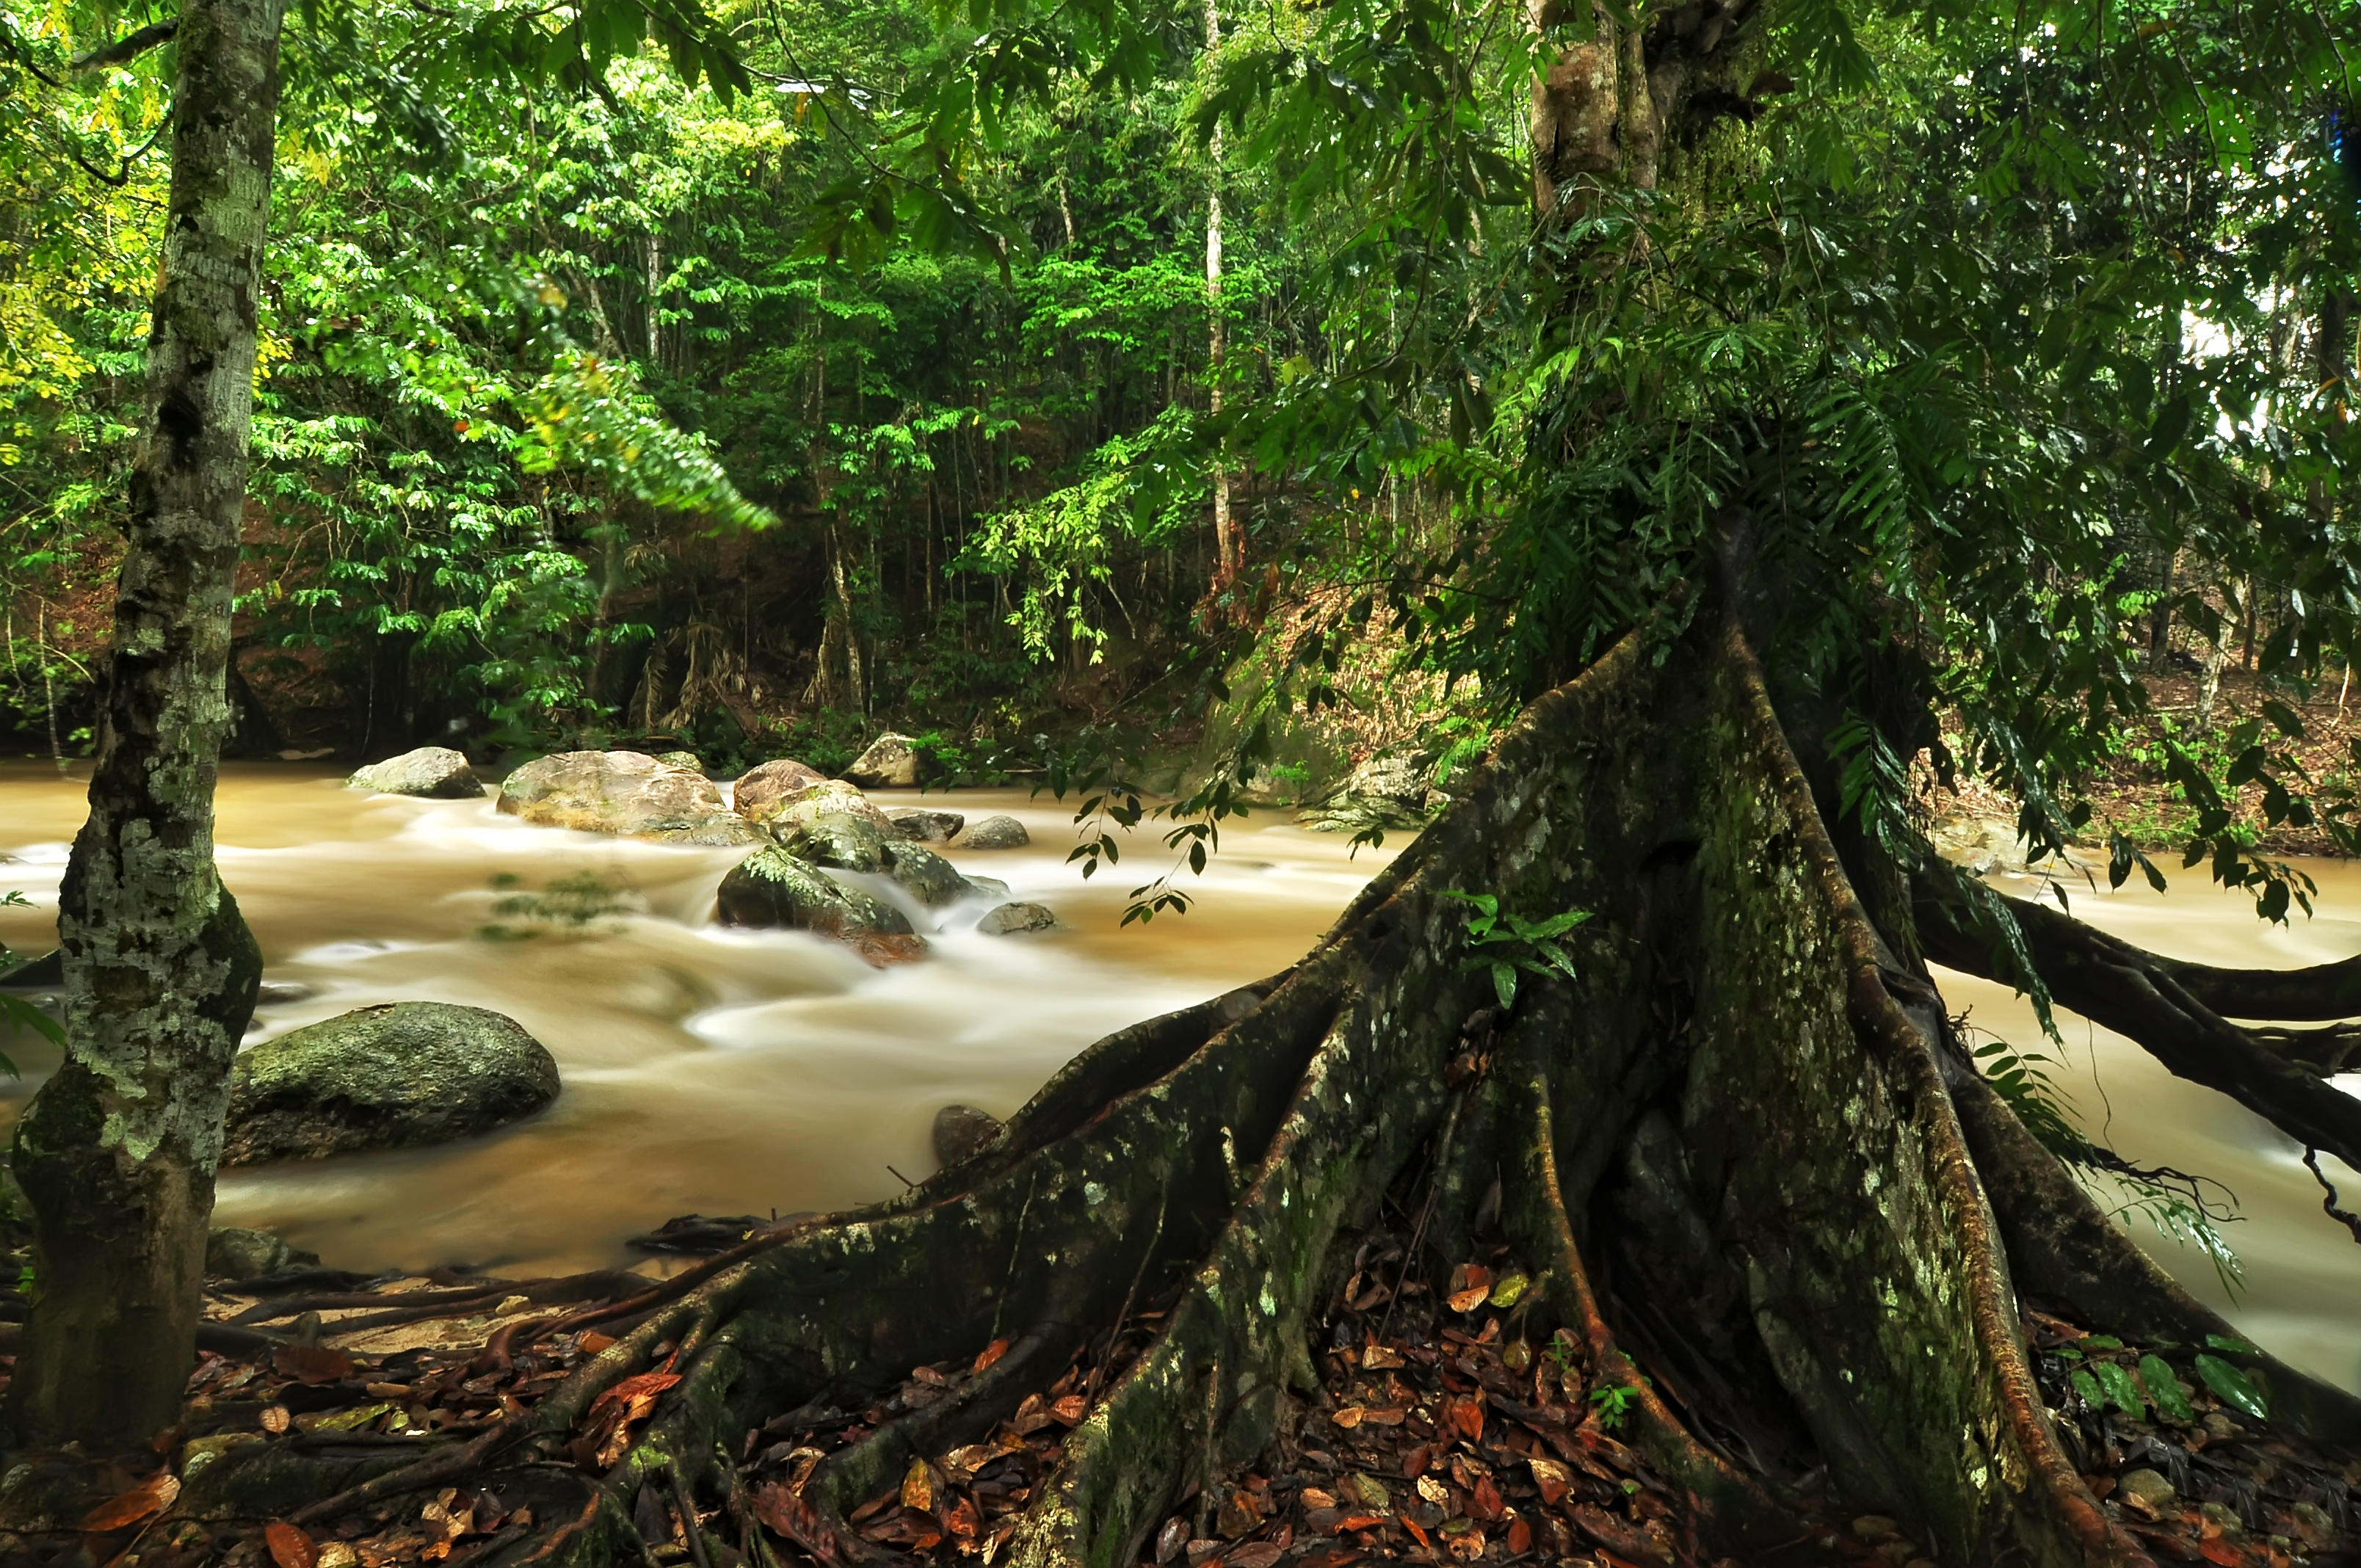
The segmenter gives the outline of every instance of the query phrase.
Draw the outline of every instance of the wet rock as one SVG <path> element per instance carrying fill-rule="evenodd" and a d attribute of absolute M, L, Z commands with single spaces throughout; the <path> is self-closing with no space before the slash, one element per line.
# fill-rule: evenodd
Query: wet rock
<path fill-rule="evenodd" d="M 693 752 L 675 750 L 653 753 L 657 761 L 690 773 L 704 774 L 705 767 L 700 759 Z"/>
<path fill-rule="evenodd" d="M 626 1245 L 643 1251 L 709 1255 L 729 1250 L 765 1226 L 765 1222 L 754 1215 L 714 1218 L 692 1214 L 670 1219 L 653 1233 L 629 1237 Z"/>
<path fill-rule="evenodd" d="M 909 737 L 889 732 L 877 738 L 844 773 L 845 779 L 864 787 L 915 787 L 919 784 L 926 761 Z"/>
<path fill-rule="evenodd" d="M 799 795 L 814 786 L 830 782 L 826 775 L 793 759 L 779 759 L 761 764 L 743 774 L 733 786 L 732 798 L 739 814 L 757 819 L 764 806 L 783 797 Z"/>
<path fill-rule="evenodd" d="M 1014 902 L 997 906 L 985 914 L 975 927 L 979 933 L 989 935 L 1010 935 L 1045 930 L 1054 927 L 1057 923 L 1055 913 L 1046 906 L 1036 903 Z"/>
<path fill-rule="evenodd" d="M 964 877 L 972 893 L 1005 900 L 1011 893 L 1010 884 L 998 879 L 981 875 L 968 874 Z"/>
<path fill-rule="evenodd" d="M 2158 1471 L 2150 1468 L 2137 1468 L 2124 1474 L 2119 1479 L 2119 1489 L 2123 1494 L 2138 1499 L 2151 1508 L 2160 1510 L 2171 1503 L 2175 1496 L 2175 1489 L 2170 1482 Z"/>
<path fill-rule="evenodd" d="M 946 843 L 958 835 L 966 821 L 962 814 L 940 810 L 903 809 L 889 811 L 887 815 L 896 835 L 905 839 L 924 843 Z"/>
<path fill-rule="evenodd" d="M 884 831 L 868 817 L 847 812 L 817 813 L 807 821 L 783 820 L 773 828 L 779 845 L 788 853 L 811 864 L 869 873 L 887 871 L 888 841 Z"/>
<path fill-rule="evenodd" d="M 308 1000 L 314 994 L 313 988 L 298 982 L 266 980 L 259 982 L 257 1000 L 258 1006 L 286 1005 Z"/>
<path fill-rule="evenodd" d="M 219 1228 L 208 1233 L 204 1266 L 208 1277 L 241 1281 L 260 1278 L 296 1266 L 319 1264 L 318 1255 L 296 1248 L 271 1233 L 256 1229 Z"/>
<path fill-rule="evenodd" d="M 447 747 L 422 747 L 358 769 L 347 780 L 347 787 L 416 797 L 480 799 L 484 789 L 464 753 Z"/>
<path fill-rule="evenodd" d="M 60 948 L 42 956 L 14 963 L 15 967 L 0 970 L 0 989 L 17 990 L 51 990 L 63 986 L 62 954 Z"/>
<path fill-rule="evenodd" d="M 801 929 L 851 942 L 874 963 L 916 957 L 926 948 L 901 912 L 881 900 L 837 882 L 822 870 L 777 847 L 759 850 L 725 875 L 718 894 L 719 918 L 724 925 Z"/>
<path fill-rule="evenodd" d="M 943 907 L 978 891 L 948 860 L 918 845 L 904 842 L 884 845 L 887 872 L 895 882 L 928 907 Z"/>
<path fill-rule="evenodd" d="M 892 823 L 857 787 L 840 780 L 824 780 L 795 794 L 777 795 L 744 814 L 748 819 L 768 828 L 776 836 L 830 815 L 856 817 L 869 823 L 881 840 L 892 835 Z"/>
<path fill-rule="evenodd" d="M 994 815 L 968 825 L 958 839 L 958 847 L 972 850 L 997 850 L 1021 848 L 1030 844 L 1029 834 L 1021 822 L 1011 815 Z"/>
<path fill-rule="evenodd" d="M 576 751 L 547 756 L 519 768 L 505 781 L 497 809 L 534 824 L 621 835 L 664 842 L 727 846 L 760 843 L 760 831 L 726 806 L 716 785 L 700 775 L 642 753 L 628 751 Z"/>
<path fill-rule="evenodd" d="M 999 1138 L 1005 1130 L 1004 1123 L 983 1110 L 963 1104 L 950 1104 L 939 1111 L 933 1123 L 932 1142 L 938 1163 L 945 1168 L 969 1157 Z"/>
<path fill-rule="evenodd" d="M 366 1008 L 291 1032 L 240 1054 L 234 1066 L 223 1161 L 228 1167 L 280 1158 L 314 1158 L 343 1152 L 438 1144 L 485 1133 L 545 1108 L 561 1088 L 557 1068 L 547 1050 L 513 1020 L 487 1009 L 413 1001 Z"/>
<path fill-rule="evenodd" d="M 1354 769 L 1346 778 L 1306 809 L 1299 819 L 1306 826 L 1327 831 L 1359 831 L 1371 828 L 1422 826 L 1430 806 L 1430 796 L 1440 795 L 1433 789 L 1433 759 L 1430 753 L 1413 752 L 1369 759 Z"/>

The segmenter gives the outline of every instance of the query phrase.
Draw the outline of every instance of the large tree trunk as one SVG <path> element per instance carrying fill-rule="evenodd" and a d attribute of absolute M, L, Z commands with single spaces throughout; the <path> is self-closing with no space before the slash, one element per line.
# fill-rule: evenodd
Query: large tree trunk
<path fill-rule="evenodd" d="M 100 1446 L 142 1442 L 176 1422 L 193 1349 L 205 1241 L 232 1059 L 254 1003 L 261 958 L 214 864 L 212 795 L 227 709 L 224 682 L 242 510 L 279 77 L 280 0 L 193 0 L 180 11 L 172 174 L 162 271 L 148 347 L 148 431 L 137 460 L 89 820 L 76 841 L 60 896 L 70 1052 L 19 1124 L 13 1166 L 37 1212 L 36 1296 L 8 1401 L 18 1442 Z"/>
<path fill-rule="evenodd" d="M 2150 1267 L 1982 1083 L 1927 980 L 1867 920 L 1741 634 L 1708 618 L 1664 659 L 1636 638 L 1531 709 L 1459 802 L 1367 888 L 1312 954 L 1277 979 L 1119 1033 L 1074 1060 L 990 1145 L 891 1203 L 760 1237 L 686 1277 L 602 1310 L 506 1329 L 487 1365 L 539 1333 L 605 1319 L 637 1326 L 539 1404 L 473 1442 L 298 1514 L 321 1519 L 470 1474 L 514 1497 L 551 1485 L 550 1455 L 620 1380 L 661 1363 L 682 1378 L 615 1464 L 500 1561 L 631 1562 L 631 1503 L 652 1479 L 745 1504 L 734 1460 L 751 1427 L 792 1432 L 829 1407 L 857 1410 L 916 1365 L 1016 1346 L 952 1398 L 879 1429 L 757 1509 L 822 1563 L 882 1562 L 844 1514 L 893 1485 L 914 1457 L 976 1439 L 1147 1289 L 1185 1282 L 1155 1342 L 1077 1427 L 1010 1551 L 1041 1568 L 1120 1568 L 1183 1496 L 1246 1464 L 1293 1426 L 1316 1383 L 1310 1333 L 1389 1188 L 1411 1168 L 1432 1171 L 1426 1267 L 1460 1258 L 1497 1183 L 1501 1227 L 1542 1274 L 1543 1314 L 1576 1332 L 1592 1386 L 1641 1388 L 1631 1439 L 1683 1491 L 1703 1541 L 1750 1563 L 1819 1560 L 1784 1510 L 1796 1479 L 1822 1464 L 1847 1507 L 1894 1516 L 1944 1563 L 2140 1562 L 2068 1464 L 2026 1362 L 2014 1277 L 2032 1277 L 2050 1300 L 2188 1343 L 2225 1327 Z M 1452 892 L 1493 892 L 1514 913 L 1595 912 L 1574 937 L 1579 980 L 1527 982 L 1507 1011 L 1465 967 L 1466 907 Z M 216 1514 L 350 1481 L 284 1450 L 225 1458 L 198 1489 Z M 2361 1431 L 2352 1401 L 2275 1367 L 2280 1406 L 2315 1431 Z"/>

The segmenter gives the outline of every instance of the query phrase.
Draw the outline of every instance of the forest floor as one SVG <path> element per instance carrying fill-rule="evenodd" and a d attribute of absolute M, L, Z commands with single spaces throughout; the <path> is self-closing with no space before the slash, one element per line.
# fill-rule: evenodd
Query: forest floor
<path fill-rule="evenodd" d="M 593 1404 L 569 1434 L 529 1436 L 535 1404 L 652 1310 L 645 1299 L 578 1302 L 559 1318 L 533 1320 L 524 1309 L 568 1291 L 489 1282 L 390 1279 L 355 1292 L 313 1270 L 212 1291 L 213 1321 L 276 1326 L 288 1341 L 200 1355 L 182 1426 L 129 1457 L 33 1459 L 7 1483 L 13 1495 L 78 1496 L 78 1516 L 0 1540 L 0 1561 L 37 1568 L 448 1568 L 499 1558 L 556 1512 L 576 1519 L 678 1376 L 669 1344 Z M 1185 1497 L 1142 1546 L 1138 1568 L 1322 1568 L 1562 1564 L 1569 1568 L 1747 1568 L 1701 1547 L 1685 1498 L 1618 1436 L 1631 1389 L 1595 1385 L 1575 1335 L 1543 1332 L 1524 1268 L 1496 1238 L 1433 1288 L 1411 1266 L 1400 1225 L 1367 1235 L 1349 1277 L 1315 1329 L 1321 1391 L 1298 1404 L 1255 1469 Z M 816 1562 L 990 1568 L 1057 1461 L 1066 1437 L 1151 1342 L 1179 1288 L 1078 1343 L 1068 1364 L 981 1440 L 916 1458 L 897 1483 L 830 1525 L 803 1495 L 821 1461 L 899 1417 L 950 1397 L 1007 1348 L 995 1343 L 969 1361 L 910 1368 L 876 1403 L 856 1410 L 798 1407 L 746 1431 L 719 1497 L 699 1501 L 675 1486 L 644 1485 L 630 1503 L 633 1526 L 658 1568 L 798 1568 Z M 2191 1347 L 2130 1345 L 2035 1310 L 2026 1315 L 2044 1398 L 2103 1509 L 2161 1563 L 2361 1568 L 2361 1458 L 2308 1444 L 2261 1417 L 2261 1396 L 2242 1382 L 2219 1394 Z M 471 1445 L 488 1464 L 287 1519 L 227 1508 L 203 1472 L 268 1443 L 376 1471 Z M 1817 1471 L 1795 1486 L 1794 1559 L 1877 1568 L 1932 1568 L 1896 1520 L 1825 1500 Z M 641 1276 L 585 1276 L 580 1288 L 628 1293 Z M 648 1291 L 669 1298 L 699 1268 Z M 1677 1382 L 1653 1376 L 1678 1407 Z"/>

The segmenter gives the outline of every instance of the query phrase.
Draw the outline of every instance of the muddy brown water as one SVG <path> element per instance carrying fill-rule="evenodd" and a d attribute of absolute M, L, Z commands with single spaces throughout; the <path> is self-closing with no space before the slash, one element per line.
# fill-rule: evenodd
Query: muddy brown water
<path fill-rule="evenodd" d="M 423 998 L 490 1007 L 514 1016 L 552 1048 L 566 1083 L 557 1105 L 532 1121 L 465 1145 L 224 1173 L 215 1223 L 269 1227 L 339 1266 L 368 1271 L 461 1263 L 516 1275 L 602 1266 L 632 1258 L 623 1241 L 675 1214 L 828 1211 L 884 1198 L 932 1168 L 928 1132 L 937 1108 L 956 1100 L 1006 1115 L 1082 1047 L 1117 1027 L 1279 970 L 1301 954 L 1401 839 L 1376 854 L 1264 812 L 1230 828 L 1191 914 L 1121 927 L 1126 891 L 1172 863 L 1152 831 L 1133 835 L 1122 863 L 1086 883 L 1064 860 L 1077 832 L 1066 809 L 1020 791 L 879 792 L 977 816 L 1005 810 L 1027 823 L 1035 843 L 1022 851 L 951 851 L 956 862 L 1058 910 L 1060 929 L 1025 938 L 983 938 L 970 929 L 983 903 L 936 914 L 929 961 L 873 970 L 829 943 L 798 934 L 723 930 L 710 921 L 714 890 L 736 852 L 659 846 L 525 826 L 478 802 L 428 802 L 367 795 L 302 764 L 238 764 L 224 770 L 220 863 L 265 949 L 269 979 L 310 988 L 304 1000 L 263 1007 L 252 1041 L 375 1002 Z M 2129 1043 L 2062 1014 L 2068 1049 L 2058 1080 L 2084 1123 L 2131 1158 L 2206 1173 L 2236 1192 L 2241 1217 L 2227 1227 L 2246 1275 L 2233 1299 L 2203 1256 L 2133 1220 L 2134 1234 L 2168 1269 L 2278 1354 L 2361 1391 L 2361 1248 L 2320 1212 L 2318 1192 L 2288 1140 L 2221 1096 L 2172 1080 Z M 2361 952 L 2361 868 L 2316 862 L 2321 916 L 2276 931 L 2254 920 L 2249 901 L 2179 878 L 2169 894 L 2075 893 L 2073 912 L 2162 952 L 2228 965 L 2291 966 Z M 0 890 L 22 888 L 34 907 L 0 910 L 0 941 L 38 953 L 53 937 L 56 883 L 83 811 L 82 782 L 36 763 L 0 764 Z M 496 912 L 496 902 L 567 878 L 590 878 L 622 907 L 577 929 Z M 2000 987 L 1946 974 L 1950 1003 L 2020 1047 L 2040 1045 L 2028 1008 Z M 0 1123 L 11 1123 L 54 1059 L 24 1035 L 5 1045 L 27 1073 L 0 1084 Z M 2361 1205 L 2361 1179 L 2330 1161 L 2328 1170 Z M 500 940 L 489 927 L 538 934 Z"/>

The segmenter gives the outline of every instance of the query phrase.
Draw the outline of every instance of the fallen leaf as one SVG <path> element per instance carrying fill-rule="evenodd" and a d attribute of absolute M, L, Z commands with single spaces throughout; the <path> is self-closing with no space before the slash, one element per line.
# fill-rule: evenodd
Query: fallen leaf
<path fill-rule="evenodd" d="M 292 1417 L 286 1406 L 275 1403 L 262 1409 L 259 1419 L 264 1430 L 274 1435 L 283 1435 L 291 1427 Z"/>
<path fill-rule="evenodd" d="M 1168 1520 L 1159 1536 L 1156 1548 L 1155 1560 L 1159 1565 L 1168 1564 L 1181 1554 L 1189 1537 L 1188 1520 L 1177 1514 Z"/>
<path fill-rule="evenodd" d="M 820 1528 L 817 1510 L 782 1483 L 773 1482 L 755 1490 L 752 1502 L 753 1511 L 761 1523 L 815 1555 L 835 1554 L 840 1550 L 829 1533 Z"/>
<path fill-rule="evenodd" d="M 1262 1515 L 1252 1496 L 1241 1490 L 1233 1490 L 1221 1505 L 1215 1519 L 1215 1533 L 1226 1541 L 1239 1540 L 1260 1527 Z"/>
<path fill-rule="evenodd" d="M 1472 1490 L 1469 1510 L 1471 1517 L 1488 1523 L 1500 1519 L 1504 1507 L 1504 1502 L 1491 1476 L 1478 1476 Z"/>
<path fill-rule="evenodd" d="M 1488 1299 L 1491 1307 L 1506 1309 L 1514 1305 L 1531 1286 L 1530 1278 L 1521 1273 L 1510 1273 L 1501 1277 L 1495 1285 Z"/>
<path fill-rule="evenodd" d="M 2207 1562 L 2227 1568 L 2233 1568 L 2247 1561 L 2245 1553 L 2236 1546 L 2225 1540 L 2217 1539 L 2202 1542 L 2198 1549 L 2201 1556 Z"/>
<path fill-rule="evenodd" d="M 124 1529 L 170 1506 L 179 1494 L 181 1481 L 168 1471 L 159 1471 L 141 1486 L 93 1508 L 81 1521 L 81 1530 L 93 1533 L 104 1533 Z"/>
<path fill-rule="evenodd" d="M 1510 1522 L 1506 1537 L 1508 1548 L 1511 1556 L 1522 1556 L 1532 1549 L 1534 1537 L 1532 1527 L 1525 1519 L 1519 1517 Z"/>
<path fill-rule="evenodd" d="M 1069 1427 L 1079 1425 L 1088 1412 L 1088 1401 L 1082 1394 L 1071 1394 L 1059 1399 L 1049 1407 L 1050 1413 L 1060 1422 Z"/>
<path fill-rule="evenodd" d="M 1450 1488 L 1438 1476 L 1423 1475 L 1417 1480 L 1416 1488 L 1420 1497 L 1430 1504 L 1440 1506 L 1447 1502 L 1450 1495 Z"/>
<path fill-rule="evenodd" d="M 929 1514 L 934 1507 L 934 1494 L 931 1475 L 926 1459 L 913 1458 L 901 1484 L 900 1501 L 904 1508 Z"/>
<path fill-rule="evenodd" d="M 1346 1568 L 1359 1561 L 1363 1554 L 1358 1550 L 1340 1545 L 1332 1544 L 1315 1549 L 1300 1560 L 1299 1568 Z"/>
<path fill-rule="evenodd" d="M 1362 1354 L 1361 1364 L 1365 1370 L 1397 1368 L 1406 1365 L 1400 1353 L 1383 1345 L 1371 1343 L 1365 1346 Z"/>
<path fill-rule="evenodd" d="M 1356 1473 L 1345 1476 L 1345 1485 L 1362 1505 L 1372 1509 L 1385 1509 L 1391 1508 L 1391 1498 L 1389 1491 L 1383 1483 L 1365 1474 Z"/>
<path fill-rule="evenodd" d="M 352 1358 L 345 1353 L 329 1347 L 316 1345 L 289 1344 L 279 1348 L 273 1354 L 273 1365 L 282 1375 L 294 1377 L 306 1385 L 316 1386 L 340 1380 L 349 1376 L 355 1367 Z"/>
<path fill-rule="evenodd" d="M 1397 1426 L 1402 1424 L 1407 1413 L 1406 1408 L 1399 1406 L 1367 1408 L 1360 1420 L 1367 1424 L 1379 1426 Z"/>
<path fill-rule="evenodd" d="M 1284 1549 L 1275 1541 L 1258 1541 L 1246 1544 L 1232 1550 L 1223 1560 L 1228 1568 L 1273 1568 Z"/>
<path fill-rule="evenodd" d="M 278 1568 L 315 1568 L 318 1556 L 317 1549 L 310 1535 L 300 1527 L 285 1521 L 274 1521 L 265 1528 L 265 1541 L 271 1557 Z"/>
<path fill-rule="evenodd" d="M 1321 1488 L 1306 1486 L 1298 1495 L 1298 1499 L 1307 1510 L 1332 1508 L 1336 1506 L 1336 1499 L 1334 1495 Z"/>
<path fill-rule="evenodd" d="M 1337 1521 L 1335 1530 L 1338 1534 L 1378 1527 L 1387 1522 L 1385 1516 L 1365 1513 L 1348 1514 Z M 1413 1523 L 1411 1527 L 1415 1532 L 1417 1528 Z"/>
<path fill-rule="evenodd" d="M 642 1374 L 622 1379 L 600 1394 L 590 1408 L 595 1412 L 602 1406 L 611 1403 L 631 1404 L 642 1398 L 651 1399 L 675 1386 L 682 1380 L 678 1374 L 658 1371 Z"/>
<path fill-rule="evenodd" d="M 1526 1462 L 1544 1505 L 1554 1506 L 1565 1497 L 1570 1489 L 1572 1478 L 1571 1472 L 1564 1465 L 1553 1460 L 1539 1456 L 1529 1456 Z"/>
<path fill-rule="evenodd" d="M 1340 1428 L 1349 1430 L 1358 1426 L 1367 1413 L 1365 1407 L 1355 1404 L 1345 1406 L 1333 1413 L 1331 1419 L 1334 1424 Z"/>
<path fill-rule="evenodd" d="M 1449 1431 L 1456 1431 L 1470 1441 L 1480 1440 L 1484 1426 L 1484 1407 L 1479 1394 L 1447 1401 L 1443 1408 L 1443 1426 Z"/>
<path fill-rule="evenodd" d="M 1005 1338 L 994 1340 L 979 1354 L 972 1364 L 972 1374 L 981 1374 L 994 1365 L 1008 1352 L 1012 1342 Z"/>
<path fill-rule="evenodd" d="M 1414 1520 L 1405 1518 L 1400 1521 L 1408 1530 L 1418 1541 L 1421 1547 L 1432 1552 L 1432 1544 L 1426 1530 Z"/>
<path fill-rule="evenodd" d="M 1445 1535 L 1446 1551 L 1463 1561 L 1472 1562 L 1481 1558 L 1486 1545 L 1485 1535 L 1481 1528 L 1471 1528 L 1456 1535 Z"/>
<path fill-rule="evenodd" d="M 1488 1286 L 1477 1286 L 1462 1291 L 1454 1292 L 1446 1297 L 1446 1303 L 1453 1311 L 1464 1313 L 1471 1311 L 1483 1304 L 1489 1293 Z"/>
<path fill-rule="evenodd" d="M 1446 1301 L 1453 1310 L 1464 1312 L 1481 1305 L 1490 1293 L 1494 1282 L 1489 1269 L 1470 1262 L 1458 1266 L 1453 1273 L 1446 1295 Z"/>
<path fill-rule="evenodd" d="M 948 1532 L 964 1541 L 974 1540 L 980 1530 L 982 1522 L 971 1499 L 962 1495 L 952 1507 L 942 1514 L 941 1520 Z"/>
<path fill-rule="evenodd" d="M 1050 1424 L 1052 1419 L 1041 1396 L 1037 1392 L 1027 1396 L 1009 1422 L 1011 1429 L 1020 1436 L 1028 1435 Z"/>
<path fill-rule="evenodd" d="M 577 1349 L 586 1355 L 597 1355 L 619 1342 L 616 1337 L 593 1330 L 589 1330 L 582 1332 L 577 1339 Z"/>

